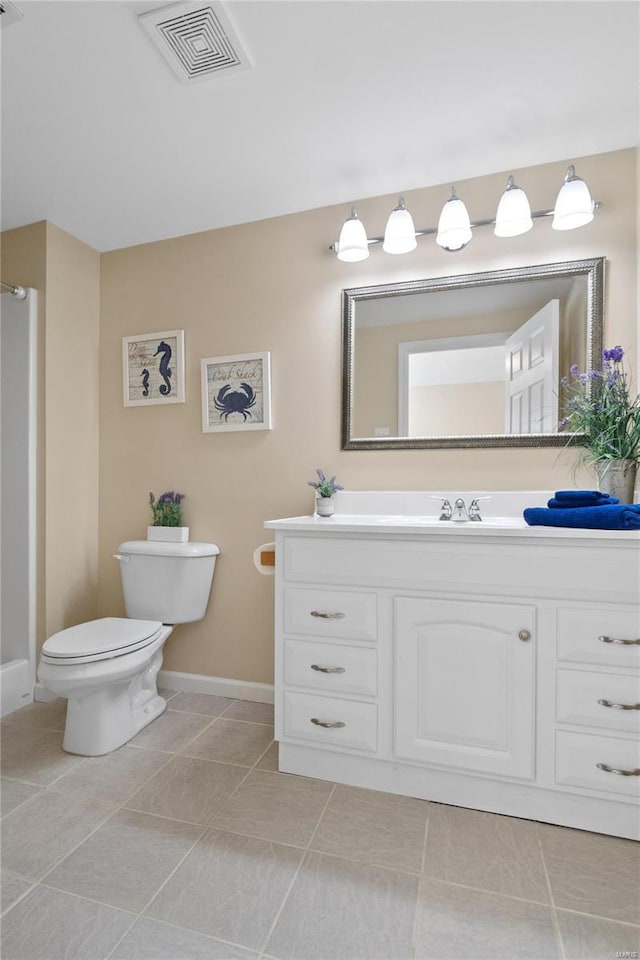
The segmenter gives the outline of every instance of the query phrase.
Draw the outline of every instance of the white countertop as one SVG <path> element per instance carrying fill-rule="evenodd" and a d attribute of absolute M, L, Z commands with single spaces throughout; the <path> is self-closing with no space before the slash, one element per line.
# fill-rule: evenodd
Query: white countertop
<path fill-rule="evenodd" d="M 567 540 L 581 541 L 588 540 L 640 543 L 640 530 L 599 530 L 535 526 L 529 527 L 522 518 L 522 510 L 527 506 L 546 506 L 547 500 L 553 495 L 551 491 L 463 491 L 450 493 L 435 491 L 345 491 L 336 495 L 336 511 L 333 517 L 301 516 L 266 521 L 263 526 L 274 531 L 343 533 L 389 535 L 416 535 L 442 537 L 471 537 Z M 463 497 L 467 506 L 474 497 L 483 498 L 480 503 L 483 520 L 479 522 L 439 521 L 439 501 L 445 496 L 453 504 L 458 497 Z"/>
<path fill-rule="evenodd" d="M 265 521 L 265 528 L 277 531 L 368 534 L 387 535 L 417 535 L 443 537 L 517 537 L 529 539 L 578 540 L 610 540 L 640 543 L 640 530 L 599 530 L 535 526 L 530 528 L 521 518 L 500 517 L 488 518 L 480 522 L 465 522 L 439 521 L 434 517 L 427 517 L 403 515 L 360 515 L 337 514 L 329 518 L 303 516 Z"/>

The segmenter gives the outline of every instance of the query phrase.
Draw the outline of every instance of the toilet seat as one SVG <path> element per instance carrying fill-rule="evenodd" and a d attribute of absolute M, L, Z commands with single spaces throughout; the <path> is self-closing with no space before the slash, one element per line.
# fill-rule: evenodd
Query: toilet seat
<path fill-rule="evenodd" d="M 119 618 L 103 618 L 98 620 L 90 621 L 61 631 L 48 638 L 42 648 L 41 657 L 46 662 L 60 664 L 73 664 L 90 663 L 122 656 L 144 648 L 154 642 L 164 628 L 162 623 L 156 621 L 138 620 Z"/>

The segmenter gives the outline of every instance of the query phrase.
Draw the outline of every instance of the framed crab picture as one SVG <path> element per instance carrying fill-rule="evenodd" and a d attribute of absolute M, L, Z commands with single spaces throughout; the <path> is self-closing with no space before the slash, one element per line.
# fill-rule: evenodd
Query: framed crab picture
<path fill-rule="evenodd" d="M 124 406 L 145 406 L 149 405 L 185 402 L 184 330 L 171 330 L 162 332 L 125 337 L 122 342 L 123 356 L 123 398 Z"/>
<path fill-rule="evenodd" d="M 202 432 L 223 432 L 243 430 L 271 430 L 270 363 L 270 354 L 266 352 L 255 353 L 205 359 L 201 360 L 202 409 Z"/>

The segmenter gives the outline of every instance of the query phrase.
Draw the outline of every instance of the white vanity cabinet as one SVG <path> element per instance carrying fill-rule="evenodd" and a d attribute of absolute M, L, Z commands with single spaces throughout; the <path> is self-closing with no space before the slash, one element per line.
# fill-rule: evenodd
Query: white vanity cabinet
<path fill-rule="evenodd" d="M 637 739 L 640 726 L 640 534 L 611 533 L 501 526 L 431 524 L 394 517 L 336 516 L 330 520 L 299 518 L 266 523 L 276 536 L 276 652 L 275 675 L 276 737 L 280 742 L 280 770 L 630 838 L 640 838 L 640 752 Z"/>

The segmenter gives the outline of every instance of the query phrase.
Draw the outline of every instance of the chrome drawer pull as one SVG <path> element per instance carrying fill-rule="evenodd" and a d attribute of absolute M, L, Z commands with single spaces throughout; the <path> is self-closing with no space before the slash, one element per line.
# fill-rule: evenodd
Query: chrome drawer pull
<path fill-rule="evenodd" d="M 311 723 L 318 726 L 325 728 L 344 728 L 346 724 L 341 721 L 323 721 L 319 719 L 315 718 L 311 718 Z"/>
<path fill-rule="evenodd" d="M 604 699 L 598 699 L 597 703 L 605 707 L 623 710 L 640 710 L 640 703 L 632 704 L 625 704 L 614 702 Z"/>
<path fill-rule="evenodd" d="M 313 610 L 310 613 L 311 616 L 316 618 L 336 620 L 343 619 L 346 617 L 346 614 L 341 612 L 325 613 Z"/>
<path fill-rule="evenodd" d="M 613 768 L 603 763 L 596 763 L 597 768 L 607 773 L 610 773 L 627 777 L 630 776 L 640 776 L 640 768 L 629 770 Z"/>
<path fill-rule="evenodd" d="M 345 668 L 341 667 L 323 667 L 316 664 L 312 664 L 311 667 L 312 670 L 320 672 L 327 674 L 341 674 L 346 672 Z"/>
<path fill-rule="evenodd" d="M 630 645 L 640 645 L 640 639 L 625 639 L 613 638 L 606 636 L 599 636 L 598 639 L 600 642 L 613 644 Z"/>

